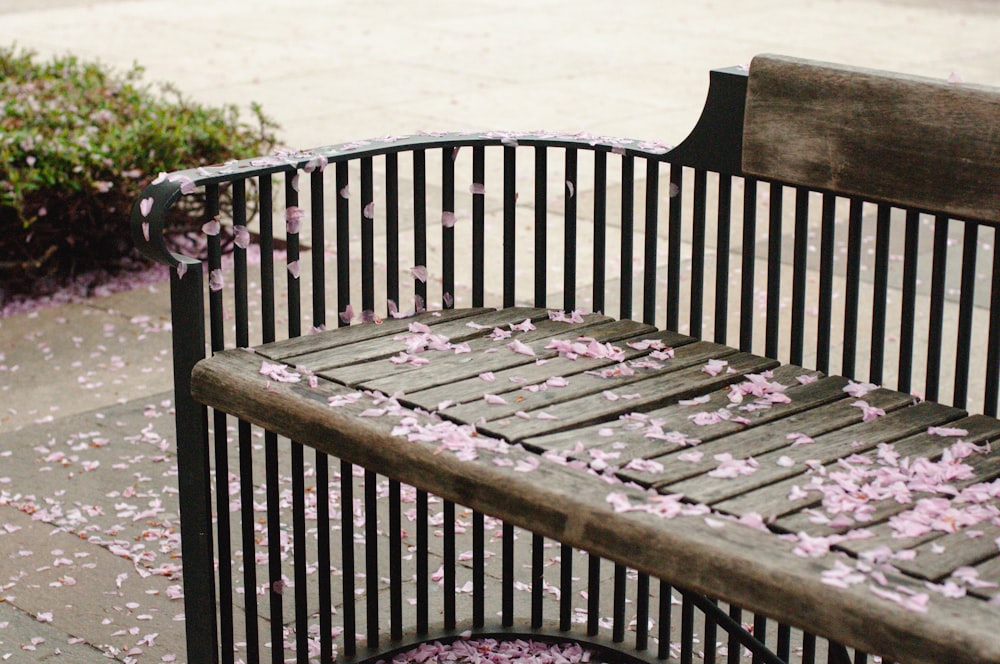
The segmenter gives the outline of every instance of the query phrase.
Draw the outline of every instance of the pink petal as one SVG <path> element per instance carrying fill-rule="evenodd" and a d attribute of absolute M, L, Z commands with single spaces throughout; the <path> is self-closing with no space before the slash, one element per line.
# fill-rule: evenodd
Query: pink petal
<path fill-rule="evenodd" d="M 211 236 L 215 236 L 219 234 L 221 229 L 221 225 L 217 217 L 216 218 L 202 225 L 202 230 L 205 235 Z"/>
<path fill-rule="evenodd" d="M 290 234 L 299 233 L 301 221 L 305 217 L 305 212 L 301 207 L 295 206 L 290 206 L 286 208 L 286 232 Z"/>
<path fill-rule="evenodd" d="M 152 209 L 153 205 L 153 198 L 148 197 L 140 200 L 140 211 L 143 217 L 147 217 Z"/>
<path fill-rule="evenodd" d="M 224 285 L 223 275 L 221 269 L 215 269 L 210 272 L 209 283 L 210 289 L 213 291 L 218 291 L 222 289 Z"/>
<path fill-rule="evenodd" d="M 250 243 L 250 235 L 246 226 L 242 225 L 234 225 L 234 244 L 241 249 L 247 249 Z"/>
<path fill-rule="evenodd" d="M 367 205 L 363 208 L 363 217 L 370 220 L 374 218 L 374 201 L 367 203 Z"/>
<path fill-rule="evenodd" d="M 410 273 L 414 278 L 422 283 L 425 283 L 428 275 L 426 266 L 421 265 L 417 265 L 410 268 Z"/>
<path fill-rule="evenodd" d="M 470 186 L 470 192 L 474 195 L 483 195 L 485 192 L 485 186 L 481 183 L 472 183 Z"/>
<path fill-rule="evenodd" d="M 456 221 L 456 217 L 454 212 L 450 211 L 442 211 L 442 226 L 446 228 L 450 228 L 455 226 Z"/>
<path fill-rule="evenodd" d="M 287 269 L 289 273 L 293 278 L 298 279 L 300 275 L 300 266 L 299 261 L 292 261 L 287 264 Z"/>
<path fill-rule="evenodd" d="M 507 345 L 507 349 L 508 348 L 515 352 L 522 354 L 531 356 L 535 356 L 534 350 L 529 346 L 515 339 Z"/>

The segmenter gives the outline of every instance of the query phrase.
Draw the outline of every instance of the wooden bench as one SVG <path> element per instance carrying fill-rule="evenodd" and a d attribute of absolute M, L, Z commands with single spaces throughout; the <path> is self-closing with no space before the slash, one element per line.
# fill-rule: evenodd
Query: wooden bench
<path fill-rule="evenodd" d="M 866 652 L 904 662 L 1000 662 L 1000 463 L 995 450 L 1000 353 L 1000 253 L 988 248 L 1000 238 L 1000 91 L 762 55 L 744 72 L 715 71 L 706 111 L 691 137 L 672 150 L 635 142 L 552 136 L 408 137 L 244 163 L 229 172 L 191 172 L 155 185 L 134 216 L 136 237 L 164 247 L 158 224 L 186 178 L 207 188 L 209 219 L 216 215 L 221 182 L 234 182 L 234 223 L 241 226 L 245 182 L 255 175 L 262 204 L 263 343 L 250 344 L 246 254 L 236 250 L 235 347 L 226 351 L 223 289 L 209 289 L 213 356 L 202 361 L 201 265 L 172 253 L 168 262 L 193 266 L 173 276 L 185 576 L 190 652 L 213 656 L 233 650 L 235 623 L 231 586 L 227 414 L 237 416 L 241 495 L 254 491 L 252 424 L 265 433 L 270 639 L 282 638 L 284 580 L 275 540 L 280 532 L 278 435 L 291 442 L 296 650 L 304 662 L 311 622 L 318 621 L 317 655 L 333 656 L 335 597 L 345 658 L 383 658 L 417 642 L 472 633 L 574 638 L 626 662 L 670 657 L 672 600 L 681 601 L 679 659 L 690 662 L 696 653 L 695 612 L 703 617 L 704 661 L 714 661 L 717 629 L 726 633 L 729 662 L 748 649 L 754 661 L 816 661 L 816 635 L 829 639 L 827 662 L 866 661 Z M 351 321 L 351 251 L 361 250 L 361 307 L 367 322 L 302 336 L 298 269 L 288 268 L 289 339 L 276 340 L 270 173 L 311 173 L 313 326 L 326 324 L 323 167 L 335 167 L 336 305 L 342 324 Z M 413 264 L 427 265 L 425 151 L 441 147 L 442 189 L 441 310 L 400 317 L 377 313 L 373 157 L 385 154 L 385 295 L 400 303 L 400 204 L 397 154 L 413 151 Z M 593 198 L 593 309 L 605 311 L 617 295 L 619 319 L 577 311 L 578 155 L 585 143 L 593 153 Z M 517 155 L 525 147 L 535 152 L 534 307 L 517 306 Z M 501 148 L 503 169 L 501 307 L 487 308 L 485 147 Z M 564 150 L 562 307 L 547 303 L 547 153 Z M 341 595 L 330 587 L 332 513 L 327 455 L 340 460 L 340 505 L 353 505 L 355 467 L 362 469 L 364 533 L 355 533 L 351 509 L 340 514 Z M 620 283 L 606 283 L 607 159 L 621 155 Z M 472 146 L 470 260 L 455 250 L 455 167 L 459 146 Z M 428 495 L 443 498 L 441 625 L 431 630 L 428 515 Z M 514 527 L 531 531 L 530 622 L 520 623 L 515 601 Z M 545 538 L 559 543 L 558 623 L 543 620 Z M 220 573 L 212 569 L 209 436 L 203 405 L 213 408 Z M 367 648 L 356 651 L 355 535 L 363 538 Z M 499 598 L 487 580 L 486 517 L 503 520 Z M 603 640 L 600 625 L 601 558 L 614 562 L 613 625 Z M 730 232 L 740 231 L 737 333 L 729 326 Z M 403 619 L 403 551 L 415 555 L 416 605 L 412 626 Z M 352 245 L 347 190 L 353 158 L 360 166 L 359 236 Z M 624 645 L 626 569 L 636 570 L 634 645 Z M 588 552 L 585 611 L 575 606 L 574 549 Z M 401 535 L 401 490 L 416 487 L 416 535 Z M 961 229 L 961 275 L 949 301 L 949 238 Z M 633 291 L 631 237 L 643 238 L 642 285 Z M 254 548 L 253 507 L 242 501 L 242 546 Z M 664 225 L 667 284 L 657 282 L 657 230 Z M 468 526 L 473 541 L 468 570 L 457 557 L 456 540 Z M 307 535 L 305 496 L 316 493 L 316 544 Z M 715 232 L 715 281 L 706 278 L 706 228 Z M 470 576 L 471 615 L 456 608 L 462 575 Z M 633 197 L 636 158 L 646 160 L 645 197 Z M 847 226 L 844 262 L 835 256 L 835 227 Z M 299 265 L 298 237 L 290 224 L 288 265 Z M 978 274 L 976 257 L 992 254 L 992 278 Z M 378 508 L 378 477 L 388 478 L 388 508 Z M 208 271 L 221 269 L 217 240 L 210 240 Z M 734 181 L 742 193 L 742 215 L 732 223 Z M 757 304 L 754 274 L 766 277 L 766 302 Z M 921 253 L 921 226 L 933 226 L 933 245 Z M 844 290 L 844 312 L 833 313 L 834 283 Z M 307 487 L 303 447 L 317 451 Z M 297 207 L 297 190 L 286 177 L 285 206 Z M 873 224 L 870 261 L 863 259 L 864 229 Z M 457 525 L 456 506 L 472 509 L 470 524 Z M 256 602 L 245 602 L 246 624 L 256 626 Z M 427 299 L 427 282 L 417 277 L 412 294 Z M 716 340 L 700 340 L 710 312 Z M 793 215 L 781 205 L 785 191 L 796 195 Z M 379 605 L 380 575 L 387 578 L 389 599 Z M 642 202 L 643 228 L 632 225 L 636 201 Z M 464 285 L 473 306 L 454 307 Z M 767 240 L 766 258 L 754 249 L 758 233 Z M 499 624 L 487 614 L 493 598 L 499 600 Z M 245 565 L 246 584 L 259 585 L 252 565 Z M 637 294 L 643 322 L 629 320 Z M 669 164 L 669 183 L 657 185 L 663 163 Z M 681 298 L 682 262 L 691 285 Z"/>

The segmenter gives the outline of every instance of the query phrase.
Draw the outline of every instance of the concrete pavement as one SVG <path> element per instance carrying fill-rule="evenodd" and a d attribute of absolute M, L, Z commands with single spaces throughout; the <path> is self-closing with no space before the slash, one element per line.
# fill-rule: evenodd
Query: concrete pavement
<path fill-rule="evenodd" d="M 151 80 L 171 81 L 197 101 L 246 105 L 256 100 L 282 125 L 281 140 L 289 147 L 303 148 L 352 139 L 425 130 L 542 129 L 626 136 L 677 143 L 701 113 L 710 68 L 748 62 L 756 52 L 774 52 L 944 78 L 954 71 L 967 81 L 1000 86 L 1000 1 L 934 2 L 927 0 L 763 0 L 700 2 L 513 1 L 405 3 L 209 0 L 186 4 L 156 0 L 0 0 L 0 44 L 15 43 L 47 55 L 66 52 L 124 67 L 140 62 Z M 176 587 L 176 508 L 172 437 L 168 309 L 166 285 L 153 286 L 0 320 L 0 661 L 107 661 L 101 653 L 142 662 L 184 660 Z"/>

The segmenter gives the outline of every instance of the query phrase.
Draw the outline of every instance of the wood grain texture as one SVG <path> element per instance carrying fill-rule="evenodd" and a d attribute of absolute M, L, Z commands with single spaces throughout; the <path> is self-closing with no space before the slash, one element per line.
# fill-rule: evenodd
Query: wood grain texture
<path fill-rule="evenodd" d="M 748 175 L 878 200 L 963 218 L 1000 223 L 1000 89 L 976 86 L 769 55 L 755 56 L 750 67 L 744 126 L 743 170 Z"/>
<path fill-rule="evenodd" d="M 484 451 L 478 461 L 462 461 L 449 452 L 442 453 L 437 442 L 414 442 L 392 434 L 393 418 L 359 418 L 363 404 L 333 408 L 327 405 L 328 395 L 348 391 L 323 380 L 316 389 L 304 383 L 270 384 L 259 372 L 261 357 L 241 351 L 226 351 L 198 364 L 192 377 L 193 395 L 197 400 L 354 464 L 358 464 L 537 533 L 633 567 L 654 576 L 872 652 L 879 651 L 896 660 L 915 663 L 957 661 L 979 664 L 1000 661 L 1000 642 L 994 637 L 1000 609 L 972 596 L 956 599 L 933 598 L 929 614 L 917 614 L 873 596 L 864 585 L 836 590 L 822 583 L 820 573 L 831 562 L 793 556 L 790 544 L 768 534 L 727 522 L 716 528 L 699 517 L 667 519 L 644 513 L 614 513 L 605 500 L 610 487 L 590 475 L 543 459 L 535 472 L 522 473 L 494 464 L 492 454 Z M 887 580 L 920 593 L 922 585 L 890 570 Z M 518 459 L 529 452 L 511 447 L 508 458 Z M 644 500 L 644 494 L 622 487 L 635 500 Z"/>

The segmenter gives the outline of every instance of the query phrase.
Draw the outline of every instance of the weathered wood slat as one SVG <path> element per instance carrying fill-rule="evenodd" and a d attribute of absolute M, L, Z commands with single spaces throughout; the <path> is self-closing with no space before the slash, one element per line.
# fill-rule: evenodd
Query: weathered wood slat
<path fill-rule="evenodd" d="M 892 412 L 880 417 L 816 437 L 814 443 L 792 447 L 786 439 L 786 447 L 768 452 L 755 457 L 759 465 L 755 473 L 728 479 L 718 479 L 707 476 L 689 479 L 670 485 L 669 490 L 682 493 L 693 500 L 715 505 L 723 511 L 740 515 L 750 513 L 766 514 L 762 510 L 773 508 L 775 498 L 766 492 L 748 493 L 779 481 L 802 474 L 808 469 L 806 461 L 824 464 L 854 452 L 859 454 L 882 443 L 895 441 L 914 433 L 958 419 L 964 412 L 954 408 L 931 402 L 924 402 Z M 782 456 L 793 460 L 794 465 L 787 467 L 778 463 Z"/>
<path fill-rule="evenodd" d="M 831 190 L 971 219 L 1000 222 L 1000 113 L 1000 90 L 771 55 L 755 56 L 750 67 L 744 119 L 743 169 L 746 174 L 822 190 Z"/>
<path fill-rule="evenodd" d="M 427 409 L 436 409 L 437 405 L 445 401 L 451 401 L 457 404 L 467 403 L 483 399 L 486 394 L 504 394 L 522 390 L 522 386 L 543 383 L 552 376 L 570 377 L 590 370 L 595 370 L 617 364 L 613 360 L 590 358 L 579 358 L 572 360 L 560 356 L 552 358 L 543 364 L 532 363 L 505 370 L 494 372 L 495 382 L 488 382 L 476 377 L 424 390 L 406 393 L 405 402 Z M 655 339 L 675 348 L 695 342 L 694 338 L 671 331 L 658 331 L 654 333 L 642 333 L 633 338 L 640 340 Z M 648 350 L 637 350 L 627 346 L 627 340 L 619 344 L 625 354 L 626 361 L 649 354 Z M 601 341 L 608 341 L 591 329 L 588 333 Z"/>
<path fill-rule="evenodd" d="M 368 325 L 369 336 L 355 334 L 351 343 L 340 343 L 340 330 L 335 334 L 328 332 L 315 335 L 324 344 L 315 348 L 312 352 L 285 358 L 281 361 L 305 367 L 316 373 L 387 358 L 405 349 L 405 344 L 396 337 L 408 333 L 409 324 L 393 334 L 381 334 L 384 324 L 376 326 Z M 447 338 L 453 343 L 462 343 L 487 336 L 494 326 L 507 325 L 512 321 L 519 323 L 526 319 L 537 321 L 547 318 L 547 312 L 542 309 L 517 308 L 498 311 L 486 309 L 476 316 L 440 321 L 433 316 L 421 321 L 431 329 L 433 333 Z"/>
<path fill-rule="evenodd" d="M 1000 558 L 996 556 L 975 566 L 980 579 L 989 583 L 1000 585 Z M 996 589 L 994 588 L 991 594 L 996 595 Z"/>
<path fill-rule="evenodd" d="M 738 458 L 753 457 L 787 446 L 789 442 L 787 436 L 792 433 L 801 433 L 815 437 L 862 421 L 862 412 L 849 404 L 854 400 L 842 399 L 768 423 L 761 427 L 738 432 L 722 438 L 705 442 L 697 447 L 702 454 L 701 460 L 682 460 L 677 458 L 687 450 L 676 450 L 663 456 L 651 457 L 664 465 L 664 471 L 652 475 L 650 480 L 659 491 L 669 493 L 673 483 L 706 473 L 716 466 L 713 456 L 728 452 Z M 889 412 L 912 404 L 912 398 L 897 392 L 879 389 L 865 396 L 871 404 Z"/>
<path fill-rule="evenodd" d="M 998 556 L 1000 552 L 997 541 L 1000 536 L 1000 526 L 985 522 L 944 536 L 915 548 L 916 556 L 911 560 L 895 560 L 893 566 L 922 578 L 937 582 L 943 580 L 959 567 L 976 565 Z M 991 595 L 1000 591 L 992 588 Z"/>
<path fill-rule="evenodd" d="M 522 391 L 515 396 L 508 395 L 509 403 L 492 405 L 484 402 L 471 403 L 448 412 L 448 416 L 473 421 L 482 418 L 489 422 L 513 416 L 519 411 L 530 412 L 550 409 L 557 404 L 606 391 L 616 391 L 631 392 L 630 385 L 657 375 L 673 372 L 696 365 L 703 365 L 708 359 L 725 357 L 733 353 L 733 349 L 709 342 L 700 341 L 674 349 L 676 356 L 672 359 L 656 361 L 660 368 L 635 367 L 633 375 L 619 375 L 606 378 L 589 374 L 576 374 L 565 387 L 534 392 Z"/>
<path fill-rule="evenodd" d="M 494 341 L 488 337 L 489 329 L 478 331 L 477 337 L 467 340 L 471 353 L 456 353 L 452 351 L 433 351 L 424 355 L 435 365 L 433 371 L 426 371 L 426 366 L 416 366 L 412 364 L 394 364 L 387 358 L 405 350 L 405 343 L 401 341 L 387 340 L 388 346 L 393 349 L 384 360 L 365 364 L 353 364 L 318 372 L 325 377 L 347 384 L 385 391 L 390 394 L 399 391 L 413 391 L 467 377 L 492 368 L 498 369 L 534 361 L 535 358 L 508 350 L 505 346 L 515 340 L 532 347 L 537 355 L 542 352 L 549 339 L 571 333 L 573 338 L 593 326 L 601 324 L 615 324 L 610 318 L 595 314 L 585 316 L 585 323 L 569 327 L 564 323 L 543 319 L 535 322 L 536 329 L 525 332 L 517 332 L 509 339 Z M 522 322 L 523 318 L 515 317 L 504 322 L 496 321 L 495 325 L 499 327 Z M 479 371 L 469 374 L 464 368 L 470 366 L 484 366 Z M 458 375 L 453 376 L 447 375 L 447 370 L 459 367 Z M 433 374 L 434 380 L 425 379 Z M 445 380 L 435 382 L 439 377 Z"/>
<path fill-rule="evenodd" d="M 834 590 L 820 581 L 824 563 L 790 554 L 791 545 L 768 534 L 736 524 L 708 524 L 700 517 L 663 518 L 645 513 L 613 513 L 606 500 L 609 486 L 587 474 L 541 459 L 537 470 L 527 473 L 493 463 L 494 454 L 483 449 L 480 461 L 462 461 L 449 452 L 441 453 L 438 442 L 418 442 L 391 435 L 397 417 L 359 417 L 367 402 L 332 409 L 326 402 L 328 394 L 347 391 L 322 381 L 317 389 L 303 383 L 270 385 L 259 373 L 259 358 L 247 353 L 226 351 L 198 365 L 193 376 L 193 395 L 200 401 L 355 464 L 377 469 L 388 477 L 419 486 L 442 497 L 672 582 L 870 651 L 881 650 L 894 659 L 918 663 L 947 661 L 992 662 L 1000 658 L 1000 643 L 994 638 L 1000 610 L 976 598 L 932 599 L 932 620 L 872 595 L 865 586 Z M 919 592 L 923 586 L 890 571 L 888 581 Z M 528 458 L 529 452 L 509 448 L 503 456 L 515 461 Z M 622 488 L 634 500 L 644 500 L 642 494 Z M 960 644 L 952 637 L 961 633 Z"/>
<path fill-rule="evenodd" d="M 480 427 L 484 432 L 517 441 L 530 437 L 614 419 L 625 412 L 642 412 L 735 382 L 745 374 L 768 370 L 776 365 L 775 361 L 745 353 L 724 354 L 734 373 L 723 372 L 717 376 L 708 375 L 698 366 L 658 375 L 626 384 L 620 391 L 638 395 L 634 398 L 610 400 L 601 394 L 586 396 L 569 403 L 557 404 L 550 408 L 529 412 L 530 419 L 515 417 L 492 421 Z M 725 347 L 719 347 L 721 353 L 732 352 Z"/>
<path fill-rule="evenodd" d="M 804 499 L 789 502 L 784 506 L 787 515 L 777 519 L 774 525 L 792 532 L 805 531 L 814 536 L 823 536 L 844 532 L 853 526 L 838 526 L 817 522 L 812 515 L 797 510 L 818 503 L 819 494 L 815 493 Z M 941 457 L 944 448 L 950 445 L 950 440 L 924 432 L 896 442 L 893 446 L 894 451 L 904 459 L 908 457 L 912 460 L 923 457 L 935 460 Z M 965 429 L 968 433 L 960 439 L 977 445 L 997 438 L 1000 434 L 1000 421 L 981 415 L 975 415 L 950 423 L 955 428 Z M 890 501 L 880 501 L 874 504 L 874 509 L 865 525 L 877 524 L 894 515 L 912 508 L 912 503 L 907 504 Z M 989 478 L 994 474 L 1000 474 L 1000 466 L 992 471 L 986 464 L 989 458 L 977 456 L 962 460 L 977 469 L 975 479 L 952 482 L 951 486 L 961 488 Z M 773 486 L 775 495 L 786 494 L 796 485 L 804 485 L 799 477 Z M 877 450 L 863 453 L 862 458 L 874 461 L 877 457 Z M 991 450 L 991 456 L 1000 457 L 1000 450 Z M 922 493 L 916 497 L 928 497 Z"/>
<path fill-rule="evenodd" d="M 389 318 L 379 324 L 371 323 L 363 323 L 336 329 L 335 339 L 338 345 L 349 344 L 382 336 L 387 336 L 405 332 L 412 321 L 431 325 L 478 316 L 494 310 L 487 308 L 475 308 L 473 309 L 455 309 L 421 313 L 407 318 Z M 326 349 L 329 345 L 328 336 L 333 330 L 321 333 L 307 335 L 265 344 L 255 347 L 256 352 L 271 359 L 291 362 L 290 358 Z"/>

